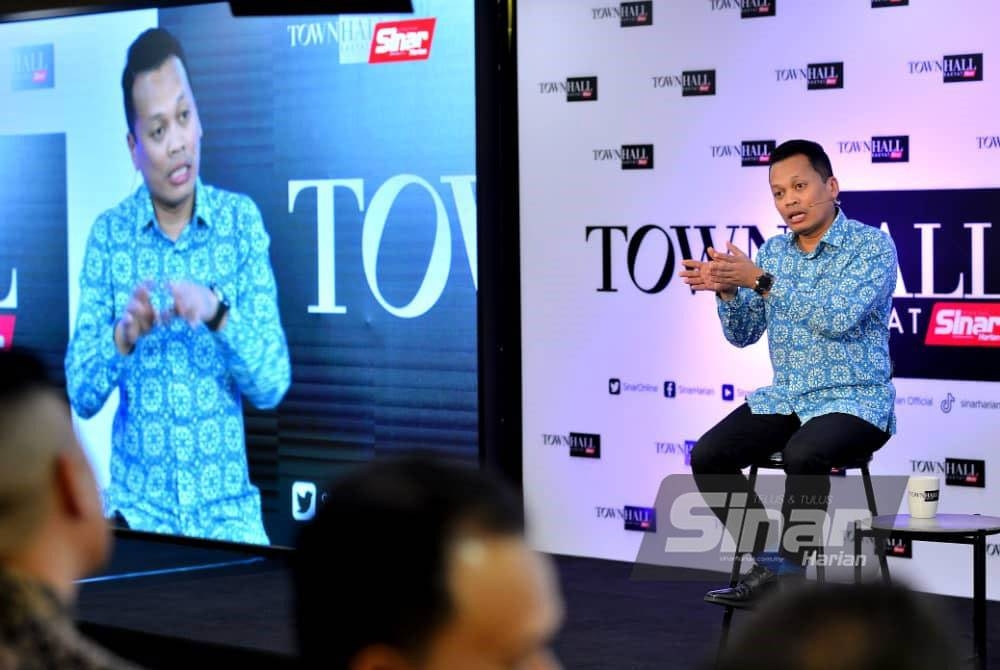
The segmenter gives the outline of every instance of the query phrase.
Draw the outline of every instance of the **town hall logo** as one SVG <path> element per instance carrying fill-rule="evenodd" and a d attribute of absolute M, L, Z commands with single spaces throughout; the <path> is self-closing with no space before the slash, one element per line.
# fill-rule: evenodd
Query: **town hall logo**
<path fill-rule="evenodd" d="M 770 157 L 776 147 L 776 140 L 755 140 L 753 141 L 743 141 L 741 145 L 741 164 L 744 167 L 759 166 L 768 166 L 770 163 Z"/>
<path fill-rule="evenodd" d="M 641 145 L 622 145 L 621 150 L 621 169 L 626 170 L 653 169 L 654 165 L 653 158 L 653 150 L 654 148 L 652 144 L 643 144 Z"/>
<path fill-rule="evenodd" d="M 564 81 L 543 81 L 538 83 L 539 93 L 543 95 L 565 93 L 567 102 L 596 101 L 598 94 L 598 78 L 594 76 L 586 77 L 569 77 Z"/>
<path fill-rule="evenodd" d="M 741 19 L 748 19 L 762 17 L 773 17 L 776 13 L 776 0 L 709 0 L 709 5 L 712 12 L 740 9 Z"/>
<path fill-rule="evenodd" d="M 812 63 L 803 68 L 799 67 L 779 68 L 775 70 L 776 82 L 805 81 L 807 90 L 843 89 L 844 85 L 844 62 L 828 62 L 826 63 Z"/>
<path fill-rule="evenodd" d="M 764 17 L 772 17 L 776 15 L 776 0 L 741 0 L 741 18 L 744 19 Z"/>
<path fill-rule="evenodd" d="M 985 460 L 945 458 L 945 465 L 946 485 L 985 488 Z"/>
<path fill-rule="evenodd" d="M 872 136 L 870 146 L 872 163 L 890 163 L 909 162 L 909 136 Z"/>
<path fill-rule="evenodd" d="M 556 446 L 569 447 L 569 456 L 599 459 L 601 455 L 601 434 L 570 432 L 566 434 L 552 434 L 542 433 L 543 444 L 547 446 Z"/>
<path fill-rule="evenodd" d="M 613 161 L 619 163 L 622 170 L 638 170 L 653 169 L 653 144 L 639 144 L 637 145 L 621 145 L 620 149 L 607 148 L 593 149 L 593 161 L 602 162 Z"/>
<path fill-rule="evenodd" d="M 888 556 L 900 558 L 912 559 L 913 555 L 912 542 L 910 538 L 902 535 L 891 535 L 886 540 L 886 552 Z"/>
<path fill-rule="evenodd" d="M 869 140 L 854 139 L 837 141 L 837 149 L 840 154 L 869 154 L 872 163 L 896 163 L 909 161 L 909 136 L 874 136 Z"/>
<path fill-rule="evenodd" d="M 624 508 L 624 529 L 627 530 L 656 533 L 656 510 L 652 508 L 625 505 Z"/>
<path fill-rule="evenodd" d="M 594 77 L 575 77 L 567 78 L 566 84 L 567 102 L 586 101 L 596 101 L 598 98 L 598 81 L 596 76 Z"/>
<path fill-rule="evenodd" d="M 666 88 L 679 89 L 682 97 L 711 96 L 716 95 L 716 69 L 704 69 L 700 70 L 683 70 L 680 75 L 672 74 L 655 75 L 651 77 L 654 89 L 661 89 Z"/>
<path fill-rule="evenodd" d="M 946 485 L 979 488 L 985 488 L 985 461 L 973 459 L 947 458 L 943 461 L 935 461 L 911 459 L 911 469 L 913 473 L 937 475 L 943 473 Z"/>
<path fill-rule="evenodd" d="M 807 90 L 842 89 L 844 86 L 844 67 L 843 62 L 831 62 L 825 63 L 808 64 L 807 69 L 808 78 L 807 81 Z"/>
<path fill-rule="evenodd" d="M 695 70 L 682 72 L 682 97 L 699 96 L 711 96 L 716 94 L 716 72 L 713 68 L 709 70 Z"/>
<path fill-rule="evenodd" d="M 926 75 L 937 72 L 941 73 L 943 83 L 983 82 L 983 73 L 984 61 L 982 52 L 963 54 L 945 55 L 940 60 L 928 59 L 911 60 L 906 63 L 910 75 Z"/>
<path fill-rule="evenodd" d="M 943 82 L 948 83 L 983 81 L 983 53 L 977 53 L 973 54 L 947 55 L 943 57 Z"/>
<path fill-rule="evenodd" d="M 54 87 L 54 44 L 42 44 L 15 48 L 12 53 L 12 90 L 17 91 Z"/>
<path fill-rule="evenodd" d="M 653 4 L 651 0 L 637 2 L 623 2 L 620 6 L 620 27 L 628 27 L 647 26 L 652 25 L 653 19 Z"/>
<path fill-rule="evenodd" d="M 744 141 L 737 145 L 733 144 L 710 145 L 711 154 L 713 158 L 728 159 L 739 158 L 742 167 L 769 166 L 771 154 L 776 147 L 776 140 L 752 140 Z"/>
<path fill-rule="evenodd" d="M 618 6 L 607 6 L 595 7 L 591 9 L 593 20 L 618 19 L 621 28 L 648 26 L 652 25 L 653 19 L 653 0 L 634 2 L 623 2 Z"/>

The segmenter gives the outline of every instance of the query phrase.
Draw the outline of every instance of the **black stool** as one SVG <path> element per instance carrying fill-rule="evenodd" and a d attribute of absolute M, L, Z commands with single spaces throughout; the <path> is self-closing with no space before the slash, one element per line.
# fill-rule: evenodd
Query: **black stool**
<path fill-rule="evenodd" d="M 878 515 L 876 502 L 869 467 L 871 456 L 843 463 L 833 468 L 831 474 L 853 469 L 860 469 L 868 507 L 873 519 Z M 755 490 L 758 469 L 775 469 L 784 470 L 783 454 L 777 451 L 765 460 L 751 465 L 748 477 L 750 491 Z M 719 644 L 719 652 L 723 649 L 727 640 L 734 610 L 734 606 L 714 603 L 724 607 L 721 638 Z M 736 587 L 739 579 L 741 563 L 744 552 L 739 551 L 742 538 L 736 538 L 736 549 L 731 573 L 730 588 Z M 889 573 L 884 547 L 879 547 L 876 542 L 876 552 L 883 577 L 887 582 Z M 816 560 L 816 580 L 825 581 L 825 569 L 821 560 Z M 816 548 L 817 558 L 822 555 L 823 547 Z"/>

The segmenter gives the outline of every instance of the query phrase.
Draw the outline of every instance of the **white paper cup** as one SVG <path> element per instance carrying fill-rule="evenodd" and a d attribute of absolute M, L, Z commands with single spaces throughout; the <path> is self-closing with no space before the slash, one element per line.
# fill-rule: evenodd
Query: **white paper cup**
<path fill-rule="evenodd" d="M 907 488 L 907 498 L 910 517 L 926 519 L 936 517 L 940 490 L 940 479 L 933 476 L 911 476 L 908 481 Z"/>

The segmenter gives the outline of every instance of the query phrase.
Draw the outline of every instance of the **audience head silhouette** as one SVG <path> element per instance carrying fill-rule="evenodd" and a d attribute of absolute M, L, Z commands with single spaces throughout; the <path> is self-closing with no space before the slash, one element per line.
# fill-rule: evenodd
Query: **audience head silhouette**
<path fill-rule="evenodd" d="M 106 559 L 110 548 L 110 532 L 104 518 L 100 495 L 89 463 L 75 435 L 65 394 L 50 383 L 44 364 L 36 355 L 21 349 L 0 352 L 0 562 L 6 569 L 35 578 L 49 585 L 67 601 L 75 595 L 74 581 L 101 566 Z"/>
<path fill-rule="evenodd" d="M 806 585 L 781 594 L 765 603 L 721 655 L 715 670 L 941 670 L 960 667 L 948 618 L 930 610 L 914 592 L 900 585 L 827 583 Z"/>
<path fill-rule="evenodd" d="M 370 464 L 336 481 L 314 519 L 301 533 L 293 566 L 300 649 L 306 666 L 357 670 L 472 670 L 494 668 L 542 669 L 559 667 L 547 648 L 562 619 L 562 606 L 553 568 L 547 559 L 529 548 L 523 536 L 524 520 L 518 500 L 496 479 L 473 468 L 416 457 Z"/>

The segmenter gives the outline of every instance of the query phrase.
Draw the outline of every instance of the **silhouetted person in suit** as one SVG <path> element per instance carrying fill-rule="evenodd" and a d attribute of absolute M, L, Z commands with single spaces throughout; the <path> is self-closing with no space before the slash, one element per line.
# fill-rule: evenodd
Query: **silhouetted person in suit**
<path fill-rule="evenodd" d="M 104 518 L 101 499 L 91 467 L 74 433 L 66 395 L 50 384 L 43 363 L 33 354 L 18 349 L 0 352 L 0 668 L 46 668 L 111 669 L 132 667 L 83 638 L 75 628 L 71 611 L 76 595 L 76 581 L 99 568 L 108 557 L 111 544 L 110 530 Z"/>

